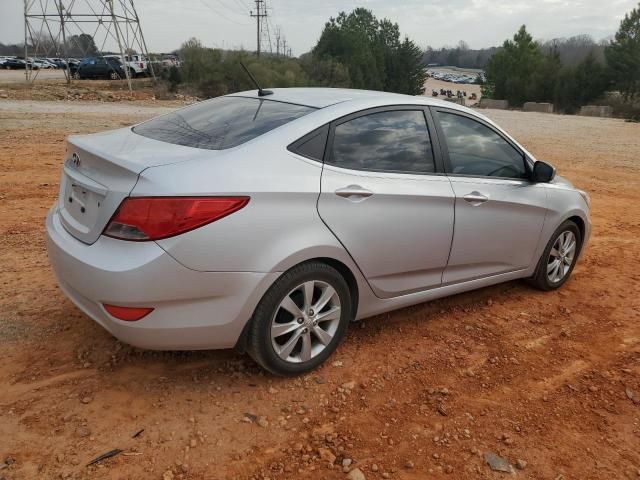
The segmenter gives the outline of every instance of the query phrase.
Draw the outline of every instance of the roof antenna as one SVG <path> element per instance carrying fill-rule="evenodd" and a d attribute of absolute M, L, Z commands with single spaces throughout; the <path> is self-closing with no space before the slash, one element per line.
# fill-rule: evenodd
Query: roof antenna
<path fill-rule="evenodd" d="M 244 64 L 243 62 L 239 62 L 242 67 L 248 75 L 252 81 L 258 89 L 258 96 L 262 97 L 263 96 L 273 95 L 273 92 L 269 90 L 263 90 L 255 78 L 252 74 Z"/>

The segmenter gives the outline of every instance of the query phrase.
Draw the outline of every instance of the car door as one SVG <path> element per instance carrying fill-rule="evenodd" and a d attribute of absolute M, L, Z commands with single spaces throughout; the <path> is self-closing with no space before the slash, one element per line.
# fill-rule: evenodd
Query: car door
<path fill-rule="evenodd" d="M 98 58 L 96 61 L 96 67 L 95 74 L 96 78 L 109 78 L 109 75 L 112 68 L 106 58 Z"/>
<path fill-rule="evenodd" d="M 116 58 L 110 58 L 106 59 L 103 76 L 107 78 L 110 78 L 111 73 L 114 72 L 118 73 L 119 76 L 122 71 L 120 67 L 122 62 Z M 120 75 L 123 76 L 125 75 Z"/>
<path fill-rule="evenodd" d="M 450 182 L 443 172 L 436 138 L 433 134 L 433 124 L 428 109 L 417 106 L 397 106 L 370 110 L 344 117 L 331 125 L 322 174 L 318 210 L 321 217 L 352 257 L 378 297 L 388 298 L 439 286 L 447 261 L 453 232 L 454 195 Z"/>
<path fill-rule="evenodd" d="M 81 68 L 82 68 L 81 75 L 84 78 L 95 78 L 96 63 L 96 59 L 91 58 L 82 61 Z"/>
<path fill-rule="evenodd" d="M 533 256 L 539 241 L 547 210 L 546 191 L 543 185 L 529 181 L 530 169 L 525 153 L 494 126 L 473 115 L 444 108 L 432 108 L 441 145 L 445 167 L 455 194 L 455 228 L 449 261 L 443 276 L 443 283 L 447 284 L 526 269 L 536 260 Z"/>

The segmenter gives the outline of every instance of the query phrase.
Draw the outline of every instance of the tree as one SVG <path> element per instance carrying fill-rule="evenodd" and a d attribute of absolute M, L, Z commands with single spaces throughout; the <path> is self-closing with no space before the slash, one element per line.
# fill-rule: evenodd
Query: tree
<path fill-rule="evenodd" d="M 557 38 L 546 42 L 542 44 L 543 51 L 550 53 L 554 51 L 558 53 L 562 64 L 566 66 L 576 66 L 586 58 L 590 53 L 599 62 L 604 64 L 604 45 L 598 43 L 589 35 L 578 35 L 567 38 Z"/>
<path fill-rule="evenodd" d="M 326 24 L 318 42 L 312 51 L 315 62 L 337 62 L 347 69 L 351 87 L 411 94 L 421 93 L 426 76 L 422 71 L 422 52 L 413 42 L 406 38 L 402 42 L 398 25 L 386 19 L 378 20 L 371 11 L 363 8 L 358 8 L 348 14 L 342 12 L 335 18 L 331 18 Z"/>
<path fill-rule="evenodd" d="M 389 91 L 405 93 L 411 95 L 422 95 L 425 89 L 424 86 L 427 76 L 421 61 L 422 55 L 421 49 L 406 37 L 397 49 L 397 54 L 393 56 L 395 65 L 394 66 L 393 75 L 390 75 L 390 81 L 387 86 Z"/>
<path fill-rule="evenodd" d="M 605 48 L 605 56 L 615 84 L 620 90 L 626 100 L 633 100 L 636 96 L 640 94 L 640 3 L 638 8 L 632 10 L 630 13 L 626 14 L 620 25 L 619 29 L 610 45 Z"/>
<path fill-rule="evenodd" d="M 520 106 L 526 101 L 543 102 L 553 102 L 557 109 L 572 114 L 577 108 L 602 96 L 608 84 L 605 66 L 597 58 L 599 50 L 595 45 L 579 63 L 575 64 L 573 59 L 566 64 L 562 59 L 561 47 L 565 44 L 561 41 L 548 42 L 544 48 L 527 33 L 526 29 L 523 25 L 513 38 L 504 42 L 502 49 L 493 55 L 487 65 L 486 72 L 486 82 L 482 87 L 483 95 L 492 98 L 507 99 L 511 105 Z M 573 44 L 588 45 L 588 37 L 574 37 Z"/>
<path fill-rule="evenodd" d="M 24 44 L 4 44 L 0 42 L 0 55 L 17 56 L 24 55 Z"/>
<path fill-rule="evenodd" d="M 300 56 L 300 62 L 303 69 L 311 80 L 312 85 L 320 87 L 333 87 L 348 88 L 351 84 L 348 69 L 341 63 L 334 59 L 318 60 L 312 54 L 308 53 Z"/>
<path fill-rule="evenodd" d="M 84 33 L 71 36 L 67 41 L 67 54 L 72 57 L 92 56 L 98 54 L 99 52 L 92 35 Z"/>
<path fill-rule="evenodd" d="M 543 54 L 539 61 L 536 69 L 532 73 L 526 85 L 525 95 L 526 101 L 545 102 L 551 102 L 553 98 L 556 85 L 558 81 L 558 75 L 562 68 L 559 52 L 555 49 L 547 54 Z"/>
<path fill-rule="evenodd" d="M 523 24 L 512 40 L 506 40 L 500 50 L 492 56 L 486 67 L 486 83 L 483 87 L 483 95 L 488 95 L 497 98 L 508 100 L 510 104 L 518 106 L 531 99 L 531 95 L 539 97 L 534 81 L 534 74 L 538 71 L 545 60 L 544 55 L 540 46 L 527 31 Z"/>
<path fill-rule="evenodd" d="M 377 90 L 382 90 L 384 86 L 384 60 L 383 53 L 375 50 L 376 36 L 379 26 L 377 20 L 370 11 L 363 8 L 358 8 L 348 15 L 342 11 L 336 18 L 331 18 L 327 23 L 317 44 L 312 51 L 315 57 L 320 60 L 334 59 L 348 67 L 352 88 L 367 88 Z"/>

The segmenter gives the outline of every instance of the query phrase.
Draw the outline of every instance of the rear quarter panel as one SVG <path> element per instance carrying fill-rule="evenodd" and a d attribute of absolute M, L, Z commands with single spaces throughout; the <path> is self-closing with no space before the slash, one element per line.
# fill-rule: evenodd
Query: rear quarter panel
<path fill-rule="evenodd" d="M 216 152 L 203 151 L 201 159 L 144 170 L 133 192 L 132 196 L 159 195 L 226 196 L 241 195 L 250 197 L 249 203 L 241 210 L 218 221 L 184 234 L 156 242 L 179 262 L 190 269 L 202 271 L 266 272 L 283 271 L 302 261 L 322 256 L 349 258 L 337 240 L 320 219 L 316 208 L 322 168 L 320 163 L 304 159 L 270 142 L 258 142 L 230 150 L 221 155 Z"/>

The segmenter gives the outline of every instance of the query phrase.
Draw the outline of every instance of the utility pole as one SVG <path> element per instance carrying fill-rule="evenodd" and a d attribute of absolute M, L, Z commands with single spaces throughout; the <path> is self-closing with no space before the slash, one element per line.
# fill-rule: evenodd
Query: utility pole
<path fill-rule="evenodd" d="M 97 54 L 117 48 L 124 67 L 129 66 L 124 54 L 134 48 L 149 59 L 149 54 L 140 24 L 140 19 L 134 4 L 135 0 L 83 0 L 82 5 L 76 0 L 23 0 L 25 33 L 24 50 L 25 62 L 28 57 L 63 57 L 66 62 L 65 74 L 69 84 L 72 79 L 70 69 L 69 56 L 84 56 Z M 26 65 L 25 72 L 26 81 L 32 84 L 36 79 L 39 70 L 34 70 L 33 65 Z M 132 88 L 130 69 L 125 67 L 128 86 Z M 93 40 L 88 43 L 78 40 L 84 36 Z"/>
<path fill-rule="evenodd" d="M 283 38 L 282 41 L 282 46 L 283 56 L 285 56 L 286 58 L 287 50 L 287 43 L 286 38 Z"/>
<path fill-rule="evenodd" d="M 65 23 L 64 8 L 62 0 L 59 0 L 58 8 L 60 19 L 60 29 L 62 34 L 63 56 L 65 63 L 65 75 L 68 86 L 71 84 L 71 76 L 69 64 L 69 58 L 67 52 L 67 45 Z"/>
<path fill-rule="evenodd" d="M 24 45 L 25 57 L 24 55 L 25 65 L 25 81 L 28 83 L 30 79 L 29 67 L 28 62 L 28 38 L 30 33 L 29 29 L 28 16 L 29 10 L 28 5 L 28 1 L 24 0 L 24 39 L 25 37 Z"/>
<path fill-rule="evenodd" d="M 280 56 L 280 48 L 281 34 L 281 30 L 279 26 L 276 29 L 275 35 L 276 37 L 276 55 L 279 56 Z"/>
<path fill-rule="evenodd" d="M 134 0 L 130 0 L 131 9 L 135 17 L 135 20 L 138 25 L 139 32 L 142 45 L 144 49 L 143 52 L 147 54 L 147 64 L 150 70 L 151 74 L 153 78 L 153 84 L 157 81 L 154 69 L 153 68 L 153 63 L 151 60 L 145 39 L 142 32 L 142 28 L 140 26 L 140 20 L 136 9 L 134 5 Z"/>
<path fill-rule="evenodd" d="M 113 23 L 120 54 L 122 65 L 130 92 L 132 91 L 131 75 L 131 71 L 126 60 L 125 55 L 125 51 L 121 37 L 121 31 L 118 22 L 120 21 L 116 15 L 113 2 L 115 0 L 106 0 L 109 8 Z"/>
<path fill-rule="evenodd" d="M 265 0 L 255 0 L 256 8 L 256 13 L 250 12 L 250 17 L 256 18 L 257 34 L 257 48 L 256 53 L 259 58 L 261 51 L 261 33 L 262 19 L 267 17 L 267 13 L 265 4 Z"/>

